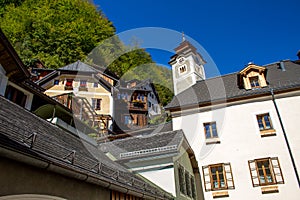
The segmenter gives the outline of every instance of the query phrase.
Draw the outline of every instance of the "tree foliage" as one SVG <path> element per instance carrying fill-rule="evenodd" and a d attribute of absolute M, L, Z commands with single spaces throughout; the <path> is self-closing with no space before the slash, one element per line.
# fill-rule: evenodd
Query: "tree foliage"
<path fill-rule="evenodd" d="M 57 68 L 76 61 L 84 59 L 89 52 L 94 48 L 103 40 L 111 36 L 115 33 L 115 29 L 110 21 L 104 17 L 96 7 L 85 0 L 61 0 L 57 1 L 49 0 L 40 1 L 36 0 L 24 0 L 23 3 L 3 4 L 5 6 L 4 11 L 0 20 L 1 27 L 15 47 L 21 58 L 26 65 L 30 65 L 33 59 L 40 59 L 48 68 Z"/>

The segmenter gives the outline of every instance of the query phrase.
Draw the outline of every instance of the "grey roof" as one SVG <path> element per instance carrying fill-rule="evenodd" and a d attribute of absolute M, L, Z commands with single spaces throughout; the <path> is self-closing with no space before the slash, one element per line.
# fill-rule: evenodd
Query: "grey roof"
<path fill-rule="evenodd" d="M 89 65 L 78 60 L 77 62 L 73 63 L 70 64 L 65 66 L 58 69 L 60 71 L 64 71 L 64 70 L 68 71 L 85 72 L 89 72 L 94 73 L 97 71 L 94 69 Z"/>
<path fill-rule="evenodd" d="M 149 153 L 145 154 L 140 154 L 139 157 L 152 156 L 162 154 L 171 153 L 177 152 L 184 138 L 184 134 L 182 130 L 175 130 L 177 131 L 159 132 L 155 132 L 145 135 L 140 135 L 129 137 L 122 139 L 116 140 L 109 142 L 100 144 L 100 148 L 104 151 L 111 153 L 117 160 L 121 159 L 120 154 L 147 150 L 156 149 L 164 149 L 164 151 L 159 151 L 154 152 L 149 151 Z M 166 147 L 173 147 L 170 149 L 164 147 Z"/>
<path fill-rule="evenodd" d="M 4 97 L 0 96 L 0 102 L 1 106 L 0 113 L 0 148 L 5 148 L 17 151 L 36 158 L 37 157 L 62 166 L 67 169 L 71 169 L 84 174 L 93 174 L 93 176 L 103 181 L 116 184 L 122 187 L 137 191 L 137 192 L 165 199 L 167 194 L 159 189 L 148 184 L 139 178 L 135 176 L 122 166 L 111 160 L 102 152 L 98 150 L 96 146 L 82 139 L 77 136 L 63 130 L 45 120 L 42 119 L 21 107 L 5 99 Z M 97 168 L 100 164 L 101 167 Z"/>
<path fill-rule="evenodd" d="M 238 98 L 249 97 L 254 97 L 258 95 L 270 94 L 270 88 L 274 89 L 274 92 L 287 90 L 300 87 L 300 65 L 295 63 L 291 61 L 283 61 L 285 71 L 281 69 L 279 62 L 263 66 L 266 68 L 266 78 L 268 86 L 263 88 L 248 90 L 239 87 L 238 82 L 238 76 L 239 72 L 234 73 L 197 82 L 197 83 L 186 90 L 182 92 L 175 96 L 171 102 L 166 106 L 166 109 L 174 109 L 183 108 L 189 106 L 203 105 L 219 101 L 223 101 L 224 102 Z"/>

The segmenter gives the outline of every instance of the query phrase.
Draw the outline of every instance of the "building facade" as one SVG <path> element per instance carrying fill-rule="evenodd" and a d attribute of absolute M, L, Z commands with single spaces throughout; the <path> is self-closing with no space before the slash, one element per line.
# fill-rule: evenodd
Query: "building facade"
<path fill-rule="evenodd" d="M 175 97 L 166 109 L 171 112 L 174 131 L 182 129 L 194 152 L 201 169 L 201 176 L 205 199 L 223 198 L 236 199 L 282 199 L 286 198 L 296 200 L 300 196 L 299 171 L 300 164 L 299 149 L 300 138 L 297 132 L 297 120 L 300 116 L 300 67 L 299 62 L 286 60 L 263 66 L 260 66 L 250 63 L 239 72 L 196 82 Z"/>

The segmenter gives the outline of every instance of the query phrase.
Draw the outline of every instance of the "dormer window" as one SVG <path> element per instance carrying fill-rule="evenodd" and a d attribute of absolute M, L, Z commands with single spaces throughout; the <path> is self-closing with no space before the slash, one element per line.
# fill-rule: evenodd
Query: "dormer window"
<path fill-rule="evenodd" d="M 258 66 L 253 64 L 249 64 L 248 66 L 238 73 L 238 84 L 240 88 L 243 88 L 247 90 L 260 88 L 265 87 L 267 86 L 266 77 L 266 71 L 267 71 L 265 67 Z"/>
<path fill-rule="evenodd" d="M 255 77 L 249 77 L 249 81 L 250 81 L 251 88 L 259 88 L 260 87 L 259 80 L 258 76 L 253 76 Z"/>

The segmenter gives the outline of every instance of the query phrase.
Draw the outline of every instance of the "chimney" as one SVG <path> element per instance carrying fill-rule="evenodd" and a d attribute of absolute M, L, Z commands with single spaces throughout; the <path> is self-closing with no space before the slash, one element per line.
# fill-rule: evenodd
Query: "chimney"
<path fill-rule="evenodd" d="M 284 63 L 284 61 L 280 61 L 279 64 L 282 71 L 286 71 Z"/>

